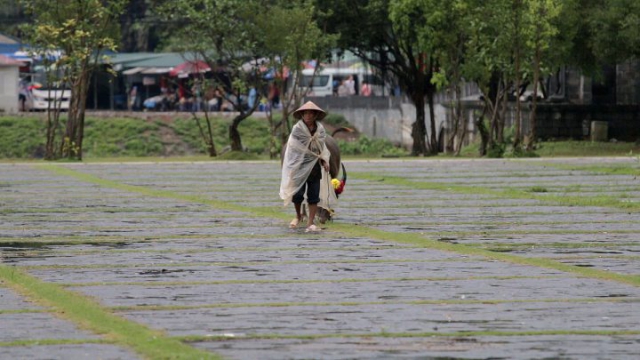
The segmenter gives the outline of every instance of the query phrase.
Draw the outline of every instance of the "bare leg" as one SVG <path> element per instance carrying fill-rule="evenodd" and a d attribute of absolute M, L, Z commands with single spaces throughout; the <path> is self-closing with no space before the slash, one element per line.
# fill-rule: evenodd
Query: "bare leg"
<path fill-rule="evenodd" d="M 296 216 L 299 221 L 302 221 L 303 217 L 303 215 L 301 211 L 301 203 L 294 203 L 295 210 L 296 212 Z"/>
<path fill-rule="evenodd" d="M 309 204 L 309 217 L 307 223 L 307 227 L 308 227 L 314 224 L 314 220 L 316 215 L 317 209 L 318 208 L 317 204 Z"/>

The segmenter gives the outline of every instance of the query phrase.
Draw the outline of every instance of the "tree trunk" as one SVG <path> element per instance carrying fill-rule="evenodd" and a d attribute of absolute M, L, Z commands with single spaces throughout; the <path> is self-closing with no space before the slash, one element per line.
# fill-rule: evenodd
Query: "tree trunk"
<path fill-rule="evenodd" d="M 63 158 L 73 159 L 73 149 L 75 145 L 74 143 L 77 132 L 77 122 L 79 98 L 80 87 L 77 81 L 72 83 L 71 95 L 66 126 L 65 135 L 63 140 L 60 145 L 61 146 L 60 153 Z"/>
<path fill-rule="evenodd" d="M 481 142 L 479 149 L 479 155 L 484 157 L 487 153 L 487 148 L 489 141 L 489 132 L 485 125 L 484 121 L 488 106 L 486 99 L 482 114 L 474 120 L 475 124 L 480 134 Z"/>
<path fill-rule="evenodd" d="M 525 144 L 526 150 L 529 151 L 533 151 L 535 143 L 536 131 L 536 118 L 537 102 L 538 86 L 540 75 L 540 66 L 541 58 L 540 49 L 541 48 L 537 47 L 535 52 L 534 61 L 534 67 L 533 82 L 534 86 L 532 102 L 532 106 L 530 114 L 530 127 Z"/>
<path fill-rule="evenodd" d="M 516 109 L 515 128 L 513 142 L 512 144 L 514 152 L 518 151 L 521 142 L 522 134 L 521 127 L 522 123 L 521 114 L 520 88 L 521 84 L 521 54 L 520 30 L 521 22 L 520 13 L 522 5 L 522 0 L 517 0 L 513 3 L 514 17 L 514 32 L 515 42 L 514 46 L 515 50 L 514 57 L 515 66 L 514 69 L 515 75 L 516 103 Z"/>
<path fill-rule="evenodd" d="M 51 108 L 47 109 L 47 137 L 45 149 L 45 154 L 44 159 L 49 161 L 58 159 L 58 153 L 56 153 L 56 148 L 55 144 L 56 134 L 59 128 L 60 107 L 57 106 L 52 109 Z"/>
<path fill-rule="evenodd" d="M 210 120 L 208 116 L 208 111 L 205 110 L 204 115 L 205 113 L 205 121 L 207 125 L 207 132 L 205 132 L 202 126 L 198 117 L 195 112 L 192 112 L 192 115 L 198 127 L 198 129 L 202 139 L 205 143 L 209 157 L 216 157 L 217 153 L 213 137 L 213 133 Z"/>
<path fill-rule="evenodd" d="M 267 112 L 267 117 L 269 125 L 269 131 L 270 129 L 269 136 L 270 134 L 269 151 L 270 159 L 275 159 L 277 158 L 279 153 L 277 149 L 277 142 L 276 129 L 277 127 L 275 123 L 271 112 L 269 112 L 268 114 Z"/>
<path fill-rule="evenodd" d="M 230 146 L 232 151 L 243 151 L 243 148 L 240 134 L 238 130 L 239 125 L 243 120 L 247 118 L 247 115 L 242 112 L 237 116 L 236 116 L 229 127 L 229 132 Z"/>
<path fill-rule="evenodd" d="M 82 162 L 83 154 L 83 145 L 84 129 L 85 121 L 86 105 L 86 101 L 88 93 L 89 82 L 92 72 L 87 70 L 88 71 L 83 72 L 81 80 L 81 90 L 80 94 L 79 107 L 77 117 L 77 122 L 78 126 L 75 143 L 76 143 L 76 159 Z"/>
<path fill-rule="evenodd" d="M 413 99 L 414 104 L 416 109 L 416 120 L 413 124 L 411 133 L 413 141 L 412 151 L 412 155 L 416 156 L 423 155 L 427 155 L 427 146 L 425 141 L 426 137 L 425 114 L 425 98 L 423 93 L 419 90 L 419 94 L 414 94 Z"/>
<path fill-rule="evenodd" d="M 427 146 L 426 142 L 427 130 L 425 122 L 425 114 L 424 110 L 425 100 L 425 94 L 419 90 L 414 90 L 411 94 L 411 99 L 416 108 L 416 121 L 411 126 L 411 137 L 413 140 L 413 144 L 411 154 L 415 156 L 423 155 L 427 155 Z"/>
<path fill-rule="evenodd" d="M 435 122 L 436 124 L 435 113 L 435 106 L 434 102 L 435 86 L 429 85 L 427 92 L 427 99 L 429 107 L 430 121 L 430 140 L 427 147 L 426 147 L 428 152 L 425 154 L 432 155 L 437 155 L 439 149 L 437 140 Z"/>
<path fill-rule="evenodd" d="M 446 145 L 445 152 L 449 154 L 453 153 L 458 156 L 462 145 L 465 134 L 466 125 L 464 121 L 462 121 L 462 113 L 461 90 L 459 81 L 453 80 L 455 81 L 452 86 L 454 96 L 452 110 L 453 122 L 452 131 Z M 458 79 L 457 70 L 454 73 L 454 79 Z M 454 143 L 456 139 L 458 139 L 458 144 Z"/>

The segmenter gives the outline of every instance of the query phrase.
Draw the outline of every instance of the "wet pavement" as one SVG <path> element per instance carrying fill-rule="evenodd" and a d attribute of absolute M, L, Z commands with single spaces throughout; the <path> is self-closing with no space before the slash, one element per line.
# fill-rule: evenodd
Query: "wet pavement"
<path fill-rule="evenodd" d="M 294 208 L 284 207 L 278 197 L 279 171 L 278 162 L 234 162 L 55 164 L 72 172 L 58 172 L 40 164 L 0 164 L 0 266 L 16 267 L 41 280 L 92 299 L 107 311 L 213 354 L 232 359 L 636 359 L 640 353 L 640 211 L 620 204 L 640 202 L 640 178 L 603 169 L 640 169 L 638 160 L 631 158 L 488 160 L 345 161 L 350 176 L 333 221 L 319 235 L 286 228 Z M 140 359 L 145 357 L 120 343 L 96 333 L 32 295 L 25 294 L 0 276 L 0 359 Z"/>

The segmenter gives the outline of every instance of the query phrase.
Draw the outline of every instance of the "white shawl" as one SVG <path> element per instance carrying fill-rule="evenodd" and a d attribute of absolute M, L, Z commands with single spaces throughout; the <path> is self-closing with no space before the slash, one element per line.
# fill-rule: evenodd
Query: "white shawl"
<path fill-rule="evenodd" d="M 285 206 L 291 203 L 293 197 L 305 184 L 314 166 L 319 159 L 323 159 L 329 165 L 330 153 L 325 144 L 326 132 L 324 127 L 319 123 L 317 123 L 317 129 L 313 137 L 307 127 L 301 119 L 294 126 L 287 142 L 287 146 L 285 152 L 282 167 L 282 175 L 279 195 L 284 201 Z M 331 176 L 321 167 L 322 177 L 320 181 L 320 201 L 318 206 L 327 209 L 333 208 L 337 202 L 337 198 L 334 190 L 331 184 Z"/>

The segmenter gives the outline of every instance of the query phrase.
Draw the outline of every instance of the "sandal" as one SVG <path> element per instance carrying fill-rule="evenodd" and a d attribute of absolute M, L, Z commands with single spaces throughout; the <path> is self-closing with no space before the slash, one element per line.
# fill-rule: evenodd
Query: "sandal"
<path fill-rule="evenodd" d="M 321 228 L 317 227 L 318 226 L 312 224 L 308 227 L 307 227 L 305 231 L 306 233 L 311 232 L 320 232 L 321 230 Z"/>
<path fill-rule="evenodd" d="M 297 227 L 300 221 L 297 217 L 295 218 L 290 222 L 289 227 L 289 228 L 293 228 L 292 229 Z"/>

